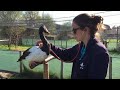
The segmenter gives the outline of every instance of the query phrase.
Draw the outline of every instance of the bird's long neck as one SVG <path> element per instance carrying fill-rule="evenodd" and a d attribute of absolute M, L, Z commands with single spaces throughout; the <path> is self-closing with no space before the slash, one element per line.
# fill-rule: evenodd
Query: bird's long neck
<path fill-rule="evenodd" d="M 43 33 L 43 32 L 38 33 L 40 34 L 40 38 L 43 44 L 43 47 L 40 48 L 47 53 L 48 56 L 49 54 L 50 49 L 49 51 L 49 49 L 50 45 L 45 36 Z"/>
<path fill-rule="evenodd" d="M 48 42 L 44 34 L 43 33 L 43 32 L 38 33 L 40 34 L 40 39 L 42 40 L 43 44 L 44 45 L 48 44 Z"/>

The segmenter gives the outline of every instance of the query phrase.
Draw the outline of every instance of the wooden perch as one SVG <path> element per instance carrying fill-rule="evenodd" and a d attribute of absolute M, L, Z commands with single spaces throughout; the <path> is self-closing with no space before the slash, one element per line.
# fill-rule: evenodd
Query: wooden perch
<path fill-rule="evenodd" d="M 48 62 L 56 57 L 50 55 L 50 57 L 49 55 L 47 59 L 45 59 L 45 61 L 43 63 L 44 71 L 43 75 L 43 79 L 49 79 L 49 63 Z"/>
<path fill-rule="evenodd" d="M 44 63 L 46 63 L 55 58 L 54 56 L 50 55 L 49 54 L 48 58 L 45 59 Z"/>

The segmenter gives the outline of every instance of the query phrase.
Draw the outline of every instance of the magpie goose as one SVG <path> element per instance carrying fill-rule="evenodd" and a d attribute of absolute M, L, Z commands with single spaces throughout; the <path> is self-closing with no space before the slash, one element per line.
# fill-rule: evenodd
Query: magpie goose
<path fill-rule="evenodd" d="M 42 47 L 36 46 L 32 46 L 34 47 L 29 48 L 23 52 L 23 55 L 19 58 L 17 62 L 21 61 L 25 59 L 26 60 L 30 60 L 42 62 L 43 61 L 47 58 L 50 52 L 50 45 L 43 32 L 50 34 L 48 33 L 50 33 L 44 24 L 42 24 L 39 29 L 39 35 L 41 40 L 43 44 L 43 46 Z"/>

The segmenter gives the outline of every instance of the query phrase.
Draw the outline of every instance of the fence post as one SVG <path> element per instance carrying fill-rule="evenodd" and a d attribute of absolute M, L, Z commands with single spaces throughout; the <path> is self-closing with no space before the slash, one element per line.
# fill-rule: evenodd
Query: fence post
<path fill-rule="evenodd" d="M 61 67 L 60 78 L 63 79 L 63 62 L 61 60 Z"/>
<path fill-rule="evenodd" d="M 117 26 L 117 45 L 116 43 L 117 46 L 115 47 L 118 47 L 118 42 L 119 38 L 118 33 L 119 35 L 118 28 Z"/>
<path fill-rule="evenodd" d="M 23 69 L 22 66 L 22 61 L 20 61 L 20 72 L 21 74 Z M 22 51 L 19 51 L 19 58 L 22 54 Z"/>
<path fill-rule="evenodd" d="M 44 70 L 43 77 L 45 79 L 49 79 L 49 63 L 45 63 L 44 61 L 43 66 Z"/>
<path fill-rule="evenodd" d="M 112 79 L 112 57 L 110 57 L 109 66 L 109 79 Z"/>
<path fill-rule="evenodd" d="M 105 41 L 103 41 L 103 43 L 107 49 L 108 47 L 108 43 L 105 39 Z"/>

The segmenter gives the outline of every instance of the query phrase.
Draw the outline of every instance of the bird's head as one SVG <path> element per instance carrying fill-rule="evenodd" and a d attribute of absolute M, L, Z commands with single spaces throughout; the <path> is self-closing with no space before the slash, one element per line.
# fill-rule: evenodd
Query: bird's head
<path fill-rule="evenodd" d="M 48 34 L 50 33 L 44 24 L 42 24 L 39 29 L 39 33 L 43 33 L 44 32 Z"/>

